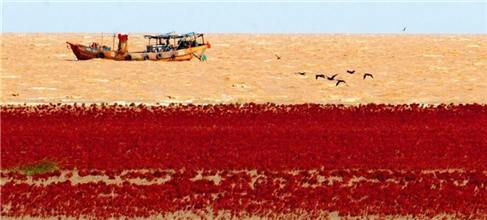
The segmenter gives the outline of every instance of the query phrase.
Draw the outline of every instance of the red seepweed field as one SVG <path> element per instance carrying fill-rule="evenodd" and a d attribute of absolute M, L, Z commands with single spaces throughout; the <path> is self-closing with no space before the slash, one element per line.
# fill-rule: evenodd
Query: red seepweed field
<path fill-rule="evenodd" d="M 464 218 L 487 219 L 487 105 L 476 104 L 427 106 L 414 105 L 366 105 L 354 106 L 305 104 L 301 105 L 245 104 L 241 105 L 172 106 L 70 105 L 1 106 L 1 163 L 2 167 L 1 212 L 3 217 L 122 218 L 210 218 L 281 218 L 285 219 L 346 218 Z M 56 169 L 50 172 L 28 175 L 22 172 L 22 167 L 36 165 L 44 161 L 56 164 Z"/>

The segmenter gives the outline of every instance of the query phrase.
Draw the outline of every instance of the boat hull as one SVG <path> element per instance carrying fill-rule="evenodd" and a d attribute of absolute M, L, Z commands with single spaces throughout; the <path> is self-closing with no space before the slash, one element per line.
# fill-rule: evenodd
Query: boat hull
<path fill-rule="evenodd" d="M 203 52 L 207 49 L 206 45 L 191 48 L 187 48 L 179 50 L 173 51 L 161 52 L 155 53 L 157 52 L 134 52 L 122 53 L 115 51 L 109 51 L 101 50 L 97 48 L 89 47 L 83 45 L 66 42 L 68 44 L 78 60 L 86 60 L 98 58 L 103 59 L 107 59 L 121 61 L 142 61 L 146 60 L 153 61 L 188 61 L 192 59 L 194 53 L 199 51 Z"/>
<path fill-rule="evenodd" d="M 86 60 L 96 58 L 97 51 L 93 52 L 89 50 L 92 49 L 97 50 L 97 49 L 84 46 L 83 45 L 75 44 L 68 42 L 67 43 L 79 61 L 80 60 Z M 91 49 L 88 49 L 89 48 Z"/>

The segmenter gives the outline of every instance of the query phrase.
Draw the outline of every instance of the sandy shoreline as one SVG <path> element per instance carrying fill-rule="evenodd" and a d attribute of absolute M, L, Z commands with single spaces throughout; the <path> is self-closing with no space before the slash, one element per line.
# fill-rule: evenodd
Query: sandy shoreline
<path fill-rule="evenodd" d="M 75 57 L 66 46 L 65 41 L 89 44 L 93 41 L 101 42 L 100 34 L 2 34 L 1 69 L 1 104 L 84 103 L 118 103 L 122 104 L 141 103 L 166 105 L 173 103 L 211 104 L 244 102 L 289 104 L 312 103 L 358 104 L 363 103 L 420 103 L 427 104 L 450 103 L 487 103 L 487 48 L 485 35 L 276 35 L 209 34 L 204 37 L 213 47 L 207 51 L 208 61 L 203 63 L 195 59 L 188 62 L 122 62 L 103 60 L 73 61 Z M 143 50 L 147 41 L 140 37 L 144 34 L 130 34 L 129 39 L 129 51 Z M 338 73 L 337 78 L 346 80 L 347 84 L 336 87 L 334 82 L 322 79 L 315 80 L 315 74 L 331 75 Z M 364 72 L 371 72 L 375 79 L 361 79 Z M 105 34 L 104 44 L 112 47 L 112 39 Z M 358 72 L 352 75 L 346 73 L 347 68 Z M 295 73 L 300 71 L 308 72 L 304 77 Z M 283 57 L 279 61 L 274 54 Z"/>

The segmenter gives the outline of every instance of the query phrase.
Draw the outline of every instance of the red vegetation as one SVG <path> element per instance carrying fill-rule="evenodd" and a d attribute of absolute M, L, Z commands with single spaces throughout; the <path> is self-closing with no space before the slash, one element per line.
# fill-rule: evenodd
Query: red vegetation
<path fill-rule="evenodd" d="M 438 169 L 455 168 L 487 170 L 487 128 L 487 106 L 479 105 L 429 107 L 370 105 L 355 107 L 308 105 L 284 106 L 248 104 L 240 107 L 234 105 L 202 106 L 150 107 L 91 106 L 87 107 L 73 106 L 2 107 L 1 142 L 2 149 L 1 162 L 4 168 L 42 160 L 47 158 L 59 162 L 65 168 L 119 170 L 151 168 L 166 169 L 215 169 L 222 170 L 245 169 L 263 169 L 278 170 L 323 168 L 328 169 L 360 168 L 365 169 Z"/>
<path fill-rule="evenodd" d="M 155 107 L 89 106 L 71 106 L 1 107 L 1 166 L 5 169 L 48 159 L 57 162 L 63 170 L 79 169 L 78 176 L 106 176 L 112 180 L 119 177 L 124 181 L 121 185 L 98 182 L 71 184 L 70 180 L 41 185 L 35 185 L 13 181 L 31 178 L 12 172 L 1 175 L 10 181 L 2 184 L 2 216 L 83 216 L 105 218 L 113 216 L 141 217 L 187 210 L 228 210 L 235 216 L 244 215 L 264 216 L 282 213 L 317 213 L 323 211 L 337 211 L 342 215 L 359 216 L 374 215 L 408 215 L 430 217 L 440 214 L 448 214 L 469 217 L 487 216 L 487 182 L 487 105 L 448 105 L 421 107 L 417 105 L 368 105 L 355 107 L 308 105 L 285 106 L 248 104 L 241 106 L 232 105 Z M 169 177 L 167 182 L 136 186 L 130 181 L 136 178 L 148 181 Z M 203 176 L 220 175 L 222 181 L 218 184 L 208 179 L 194 180 L 198 170 L 203 170 Z M 33 176 L 32 180 L 42 180 L 62 174 L 56 172 Z M 246 172 L 232 172 L 245 169 L 256 170 L 260 174 L 255 180 Z M 422 172 L 436 169 L 458 169 L 462 172 Z M 151 169 L 149 172 L 130 171 L 122 174 L 123 170 Z M 290 174 L 289 170 L 305 170 L 295 175 Z M 331 177 L 339 177 L 342 181 L 334 181 Z M 161 171 L 172 169 L 177 172 Z"/>
<path fill-rule="evenodd" d="M 313 172 L 303 171 L 293 175 L 282 171 L 270 172 L 262 172 L 255 179 L 245 172 L 233 172 L 221 177 L 219 184 L 207 179 L 191 180 L 196 175 L 193 171 L 177 172 L 166 182 L 147 185 L 138 185 L 125 181 L 120 184 L 109 184 L 98 181 L 73 185 L 69 180 L 42 186 L 20 183 L 8 182 L 2 187 L 2 216 L 23 216 L 27 215 L 40 217 L 61 216 L 77 217 L 86 216 L 101 218 L 118 217 L 146 217 L 178 211 L 201 210 L 217 213 L 221 210 L 230 211 L 232 215 L 263 216 L 270 214 L 317 214 L 321 211 L 337 212 L 343 216 L 392 215 L 423 217 L 432 217 L 441 214 L 446 214 L 463 218 L 474 218 L 487 217 L 487 187 L 487 174 L 478 171 L 460 172 L 439 172 L 425 173 L 418 171 L 373 171 L 349 170 Z M 8 210 L 3 204 L 11 204 Z"/>

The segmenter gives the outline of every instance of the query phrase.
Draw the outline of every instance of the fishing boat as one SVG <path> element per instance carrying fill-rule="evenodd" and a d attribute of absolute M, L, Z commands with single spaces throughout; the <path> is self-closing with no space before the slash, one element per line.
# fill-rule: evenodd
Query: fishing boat
<path fill-rule="evenodd" d="M 144 60 L 155 61 L 187 61 L 195 57 L 202 61 L 207 59 L 204 54 L 205 50 L 211 48 L 210 44 L 204 41 L 204 34 L 192 32 L 184 34 L 170 32 L 162 35 L 144 35 L 144 38 L 148 39 L 149 42 L 145 50 L 141 51 L 131 52 L 128 51 L 128 34 L 118 34 L 118 46 L 117 50 L 113 50 L 109 47 L 93 42 L 91 46 L 86 46 L 69 42 L 65 42 L 68 44 L 78 60 L 85 60 L 97 58 L 102 59 L 133 61 L 140 61 Z M 114 36 L 114 43 L 115 41 L 115 34 Z"/>

